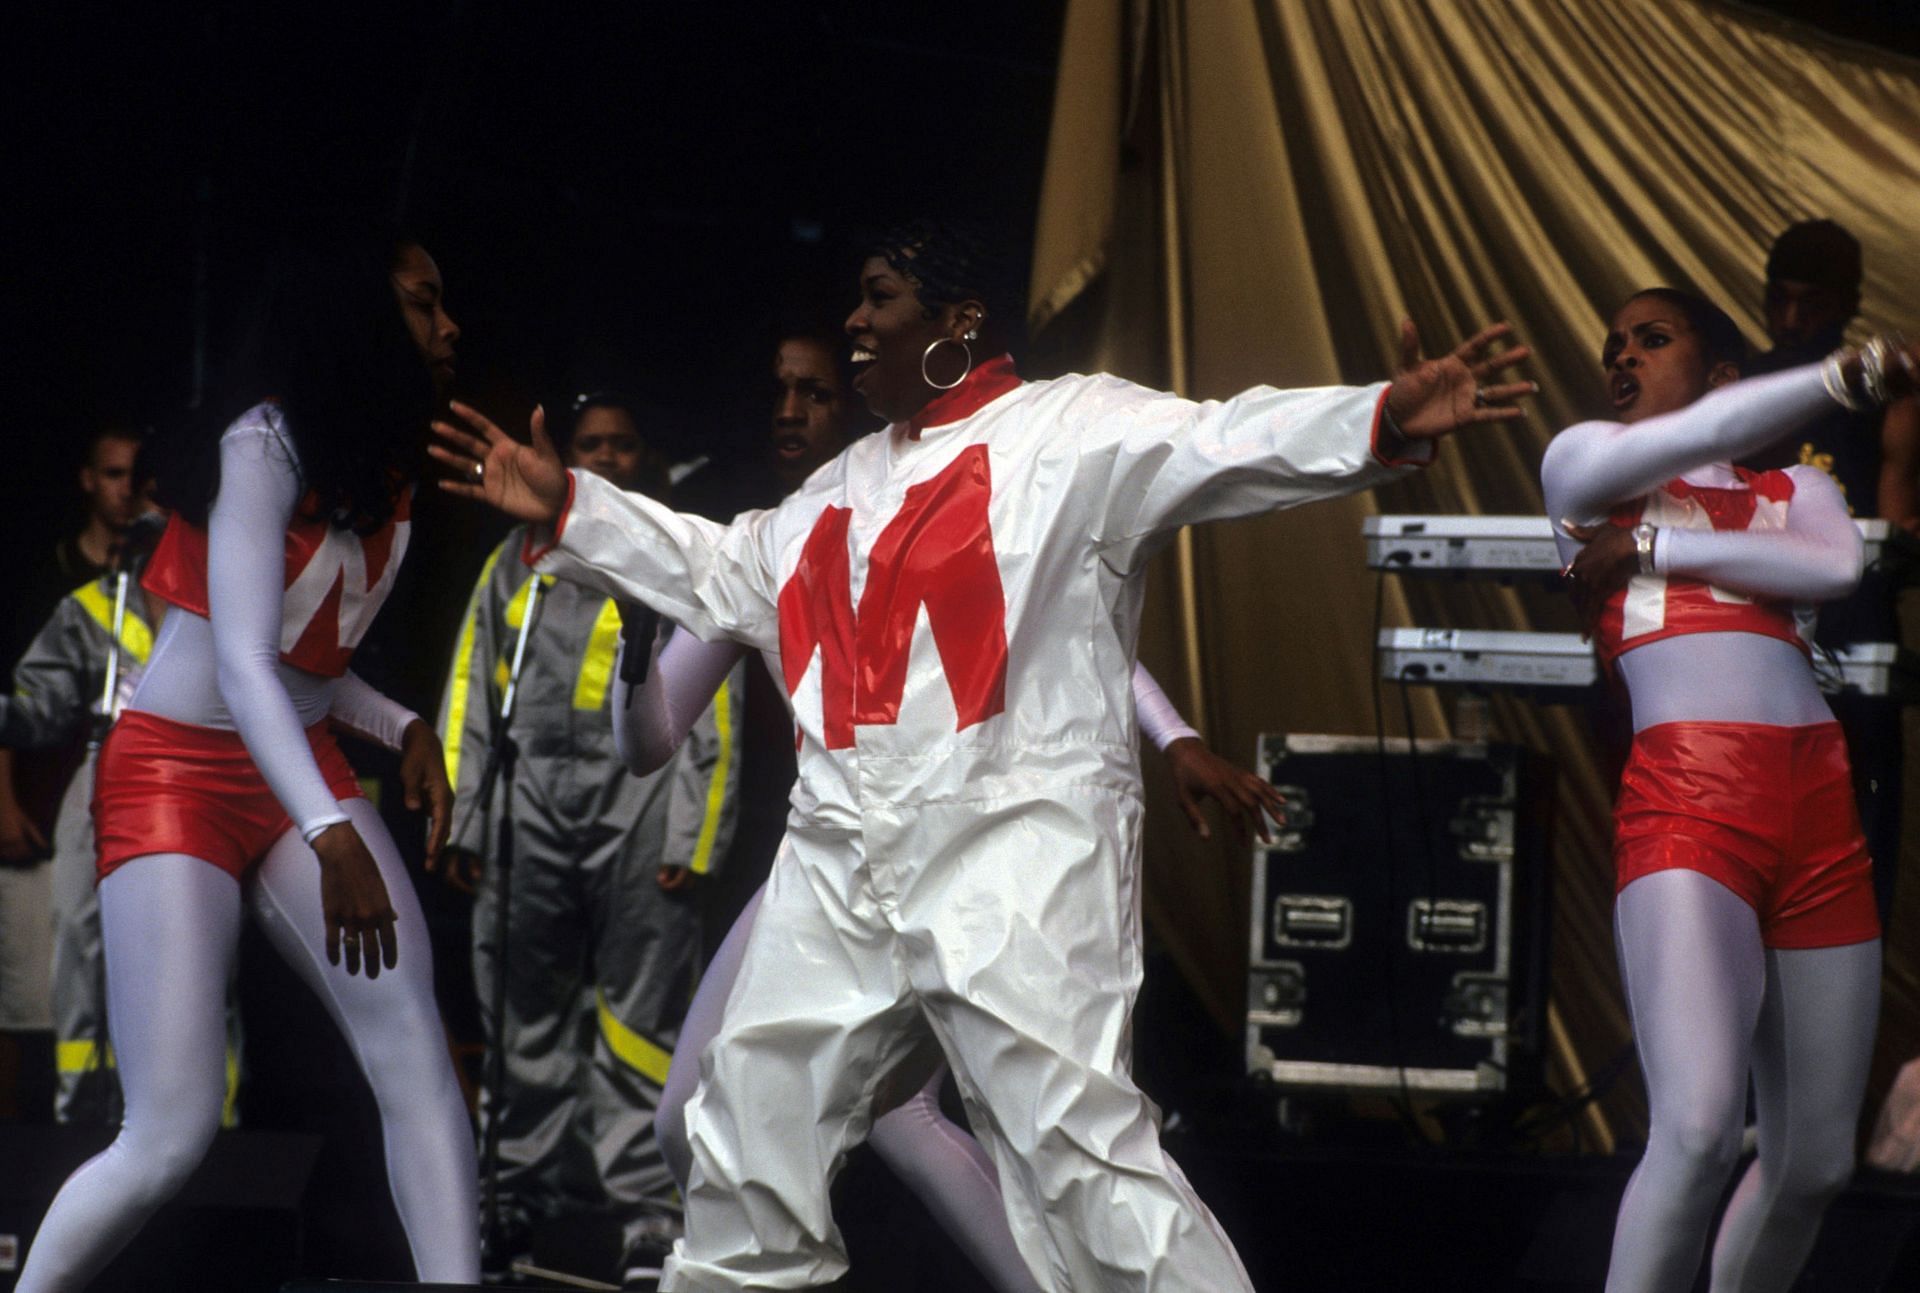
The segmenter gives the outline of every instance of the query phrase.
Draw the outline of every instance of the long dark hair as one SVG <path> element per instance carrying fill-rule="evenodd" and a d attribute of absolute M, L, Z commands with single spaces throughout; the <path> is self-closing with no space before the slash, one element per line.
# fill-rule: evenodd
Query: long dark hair
<path fill-rule="evenodd" d="M 362 534 L 376 530 L 392 516 L 401 484 L 415 473 L 436 400 L 432 376 L 404 322 L 392 281 L 394 267 L 416 240 L 396 231 L 380 230 L 309 242 L 276 258 L 265 293 L 206 416 L 182 436 L 162 463 L 158 499 L 195 524 L 204 525 L 220 484 L 218 443 L 223 430 L 245 410 L 265 400 L 273 401 L 272 419 L 291 443 L 301 484 L 314 495 L 307 514 Z"/>

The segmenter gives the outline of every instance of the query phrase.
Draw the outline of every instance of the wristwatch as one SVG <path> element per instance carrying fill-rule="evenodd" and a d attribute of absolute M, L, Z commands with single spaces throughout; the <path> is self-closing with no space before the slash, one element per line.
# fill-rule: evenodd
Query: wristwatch
<path fill-rule="evenodd" d="M 1651 523 L 1642 521 L 1633 528 L 1632 534 L 1638 559 L 1639 572 L 1645 575 L 1652 575 L 1656 573 L 1654 562 L 1654 551 L 1657 528 Z"/>

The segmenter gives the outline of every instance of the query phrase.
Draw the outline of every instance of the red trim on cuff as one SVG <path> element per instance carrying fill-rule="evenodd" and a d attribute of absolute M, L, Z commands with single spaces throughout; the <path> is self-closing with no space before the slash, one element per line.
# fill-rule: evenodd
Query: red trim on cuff
<path fill-rule="evenodd" d="M 575 501 L 575 475 L 570 469 L 567 473 L 566 496 L 559 516 L 554 524 L 551 540 L 536 548 L 534 540 L 539 529 L 530 527 L 523 541 L 521 559 L 526 566 L 532 567 L 559 545 Z"/>
<path fill-rule="evenodd" d="M 1391 391 L 1391 383 L 1383 390 L 1376 404 L 1373 423 L 1370 432 L 1370 452 L 1377 462 L 1389 468 L 1430 465 L 1435 456 L 1431 446 L 1424 457 L 1387 458 L 1381 451 L 1380 434 L 1386 419 L 1386 403 Z M 1409 444 L 1421 443 L 1410 440 Z"/>

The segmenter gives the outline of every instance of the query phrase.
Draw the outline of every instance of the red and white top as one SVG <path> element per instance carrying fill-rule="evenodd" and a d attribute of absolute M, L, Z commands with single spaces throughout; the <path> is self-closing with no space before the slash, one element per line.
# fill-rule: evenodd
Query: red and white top
<path fill-rule="evenodd" d="M 373 690 L 349 670 L 347 663 L 393 584 L 408 538 L 410 493 L 401 497 L 392 520 L 364 538 L 312 517 L 295 455 L 271 404 L 244 413 L 221 437 L 221 483 L 204 529 L 173 518 L 143 580 L 146 588 L 180 609 L 165 616 L 147 669 L 128 707 L 175 721 L 238 733 L 276 797 L 308 840 L 345 817 L 315 761 L 304 730 L 328 718 L 393 749 L 416 715 Z"/>
<path fill-rule="evenodd" d="M 1814 610 L 1811 605 L 1743 594 L 1698 578 L 1660 573 L 1636 576 L 1606 601 L 1595 631 L 1595 647 L 1603 663 L 1610 666 L 1621 653 L 1661 640 L 1691 633 L 1742 632 L 1777 638 L 1809 653 Z M 1734 487 L 1704 486 L 1677 477 L 1641 499 L 1613 509 L 1609 519 L 1616 526 L 1631 527 L 1645 521 L 1663 530 L 1784 532 L 1795 490 L 1794 479 L 1782 470 L 1759 474 L 1735 467 L 1739 483 Z"/>
<path fill-rule="evenodd" d="M 316 496 L 310 490 L 301 498 L 285 534 L 280 656 L 286 663 L 323 677 L 344 675 L 354 652 L 390 591 L 410 539 L 412 488 L 401 493 L 392 517 L 374 533 L 364 536 L 332 526 L 326 519 L 311 515 Z M 143 577 L 143 587 L 164 600 L 203 616 L 208 615 L 207 531 L 173 515 Z"/>
<path fill-rule="evenodd" d="M 1543 490 L 1562 559 L 1570 562 L 1581 549 L 1566 527 L 1649 522 L 1657 527 L 1651 574 L 1634 576 L 1605 606 L 1595 632 L 1597 651 L 1628 689 L 1636 732 L 1666 722 L 1725 721 L 1790 726 L 1832 721 L 1809 666 L 1808 615 L 1811 605 L 1849 593 L 1859 580 L 1863 546 L 1836 485 L 1815 467 L 1756 475 L 1734 469 L 1730 461 L 1763 448 L 1832 407 L 1816 365 L 1733 383 L 1683 408 L 1630 424 L 1599 422 L 1580 423 L 1556 435 L 1541 464 Z"/>

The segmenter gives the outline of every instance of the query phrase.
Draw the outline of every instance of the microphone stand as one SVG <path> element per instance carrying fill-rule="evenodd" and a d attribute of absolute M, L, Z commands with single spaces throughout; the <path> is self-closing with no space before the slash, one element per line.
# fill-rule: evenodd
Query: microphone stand
<path fill-rule="evenodd" d="M 483 1247 L 499 1238 L 501 1226 L 499 1191 L 500 1114 L 504 1088 L 504 1038 L 509 960 L 510 888 L 514 843 L 511 794 L 518 747 L 510 732 L 526 650 L 538 616 L 545 584 L 537 573 L 530 584 L 522 621 L 509 666 L 508 678 L 475 801 L 484 821 L 498 784 L 505 783 L 504 806 L 497 827 L 497 843 L 490 865 L 496 900 L 494 928 L 495 966 L 487 1012 L 492 1042 L 487 1054 L 485 1088 L 489 1105 L 482 1140 L 483 1213 L 484 1219 Z"/>

